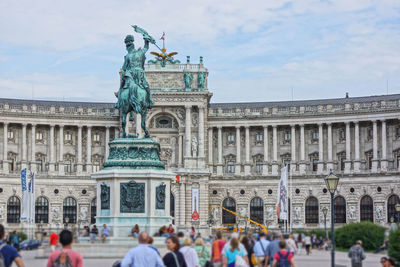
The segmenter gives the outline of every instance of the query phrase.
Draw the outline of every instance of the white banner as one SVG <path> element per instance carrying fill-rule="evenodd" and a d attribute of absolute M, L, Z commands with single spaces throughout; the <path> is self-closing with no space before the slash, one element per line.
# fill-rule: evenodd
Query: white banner
<path fill-rule="evenodd" d="M 29 190 L 28 189 L 30 198 L 29 205 L 29 220 L 27 220 L 31 223 L 35 223 L 35 190 L 34 192 L 35 186 L 35 182 L 34 173 L 32 172 L 30 173 Z"/>
<path fill-rule="evenodd" d="M 29 206 L 30 198 L 28 190 L 27 181 L 27 170 L 25 167 L 22 171 L 21 169 L 21 178 L 22 198 L 22 209 L 20 221 L 22 222 L 24 221 L 28 221 L 28 217 L 30 216 L 29 211 Z"/>
<path fill-rule="evenodd" d="M 199 189 L 197 188 L 192 188 L 192 221 L 198 221 L 199 219 Z"/>
<path fill-rule="evenodd" d="M 277 213 L 278 219 L 284 220 L 288 220 L 288 185 L 287 187 L 288 179 L 288 173 L 287 166 L 286 166 L 281 169 L 281 177 L 280 181 L 278 185 L 277 198 Z"/>

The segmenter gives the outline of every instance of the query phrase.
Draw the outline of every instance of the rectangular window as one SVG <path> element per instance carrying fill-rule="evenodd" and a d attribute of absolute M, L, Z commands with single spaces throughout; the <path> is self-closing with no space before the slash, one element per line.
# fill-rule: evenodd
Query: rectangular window
<path fill-rule="evenodd" d="M 68 131 L 65 135 L 65 141 L 71 141 L 72 137 L 72 136 Z"/>
<path fill-rule="evenodd" d="M 227 166 L 227 173 L 234 173 L 235 171 L 235 165 L 233 164 L 236 164 L 232 161 L 228 161 Z"/>
<path fill-rule="evenodd" d="M 318 159 L 314 158 L 313 160 L 312 158 L 312 169 L 314 172 L 318 170 Z"/>
<path fill-rule="evenodd" d="M 285 132 L 284 137 L 284 141 L 289 142 L 291 139 L 291 133 L 289 132 Z"/>
<path fill-rule="evenodd" d="M 9 130 L 7 134 L 8 139 L 13 139 L 14 137 L 14 132 L 10 130 Z"/>
<path fill-rule="evenodd" d="M 233 143 L 235 140 L 235 136 L 233 134 L 229 134 L 227 138 L 228 142 L 229 143 Z"/>
<path fill-rule="evenodd" d="M 319 137 L 319 132 L 312 132 L 312 140 L 314 141 L 318 141 Z"/>
<path fill-rule="evenodd" d="M 259 133 L 257 133 L 256 136 L 256 143 L 264 142 L 263 141 L 263 134 Z"/>
<path fill-rule="evenodd" d="M 257 161 L 256 164 L 256 172 L 258 173 L 262 173 L 263 167 L 263 162 L 261 161 Z"/>
<path fill-rule="evenodd" d="M 43 140 L 43 133 L 40 131 L 39 130 L 36 134 L 36 140 L 40 141 Z"/>
<path fill-rule="evenodd" d="M 99 142 L 100 140 L 100 135 L 97 133 L 93 135 L 93 141 L 95 142 Z"/>
<path fill-rule="evenodd" d="M 345 161 L 344 163 L 345 159 L 345 156 L 341 156 L 340 159 L 340 168 L 343 172 L 345 168 Z"/>

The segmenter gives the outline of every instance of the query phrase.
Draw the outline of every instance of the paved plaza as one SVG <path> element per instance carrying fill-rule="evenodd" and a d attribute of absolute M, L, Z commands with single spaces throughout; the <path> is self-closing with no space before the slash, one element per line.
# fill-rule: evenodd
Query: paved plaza
<path fill-rule="evenodd" d="M 330 267 L 330 253 L 325 251 L 313 251 L 312 255 L 308 256 L 303 254 L 295 257 L 296 264 L 300 267 Z M 21 252 L 25 265 L 29 267 L 35 267 L 46 266 L 47 259 L 34 259 L 38 251 L 23 251 Z M 112 265 L 117 259 L 112 259 L 108 258 L 104 259 L 90 259 L 84 258 L 84 267 L 111 267 Z M 363 263 L 363 267 L 375 267 L 380 265 L 379 261 L 380 257 L 385 256 L 382 254 L 377 254 L 367 253 L 367 258 Z M 351 266 L 348 258 L 347 257 L 347 253 L 341 252 L 336 252 L 336 264 L 342 266 Z M 162 250 L 161 253 L 163 256 L 166 252 L 166 250 Z"/>

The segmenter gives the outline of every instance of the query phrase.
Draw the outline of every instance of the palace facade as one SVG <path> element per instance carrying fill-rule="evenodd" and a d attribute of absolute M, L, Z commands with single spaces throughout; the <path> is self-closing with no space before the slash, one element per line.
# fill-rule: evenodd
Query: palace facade
<path fill-rule="evenodd" d="M 400 95 L 389 95 L 301 101 L 236 103 L 209 103 L 212 96 L 207 81 L 208 70 L 201 64 L 167 64 L 164 68 L 158 63 L 146 64 L 147 77 L 156 107 L 149 111 L 147 122 L 151 136 L 161 144 L 161 157 L 169 169 L 182 178 L 172 183 L 170 195 L 173 220 L 178 229 L 192 227 L 192 189 L 199 189 L 199 221 L 194 223 L 199 229 L 210 229 L 210 218 L 214 219 L 212 227 L 231 224 L 246 225 L 245 221 L 220 210 L 209 210 L 210 206 L 223 206 L 275 229 L 279 227 L 275 210 L 280 169 L 286 164 L 290 167 L 290 221 L 293 228 L 323 228 L 325 219 L 323 210 L 328 209 L 326 221 L 330 226 L 330 196 L 323 179 L 331 170 L 341 178 L 335 197 L 336 211 L 336 225 L 366 220 L 387 226 L 392 217 L 396 218 L 394 206 L 400 201 Z M 21 200 L 20 170 L 26 167 L 36 173 L 36 223 L 40 229 L 62 228 L 68 216 L 69 224 L 82 226 L 95 222 L 98 195 L 91 174 L 101 169 L 109 153 L 108 142 L 119 137 L 120 125 L 118 110 L 114 109 L 114 103 L 68 102 L 32 100 L 0 99 L 0 222 L 10 229 L 20 228 Z M 134 120 L 128 127 L 131 133 L 141 132 Z M 185 83 L 184 75 L 191 75 L 191 83 Z"/>

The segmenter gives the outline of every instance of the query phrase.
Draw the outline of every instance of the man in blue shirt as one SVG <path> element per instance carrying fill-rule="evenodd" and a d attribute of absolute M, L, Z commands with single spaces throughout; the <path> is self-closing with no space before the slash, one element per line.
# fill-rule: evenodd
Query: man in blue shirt
<path fill-rule="evenodd" d="M 125 256 L 121 263 L 121 267 L 141 267 L 145 266 L 164 267 L 164 263 L 156 251 L 148 246 L 148 241 L 149 235 L 145 232 L 141 232 L 138 238 L 139 245 L 134 248 L 130 249 Z"/>
<path fill-rule="evenodd" d="M 104 243 L 106 239 L 110 234 L 111 229 L 109 227 L 108 228 L 106 224 L 103 224 L 102 235 L 101 234 L 102 238 L 102 242 Z"/>
<path fill-rule="evenodd" d="M 266 239 L 265 233 L 263 232 L 262 231 L 259 235 L 259 239 L 254 246 L 254 251 L 255 257 L 257 257 L 258 264 L 260 267 L 263 266 L 268 246 L 269 246 L 270 241 Z"/>
<path fill-rule="evenodd" d="M 7 267 L 11 266 L 12 262 L 14 261 L 18 267 L 24 267 L 24 264 L 17 250 L 13 247 L 9 245 L 2 242 L 3 238 L 4 238 L 5 232 L 4 226 L 0 223 L 0 253 L 1 253 L 4 260 L 5 266 Z"/>
<path fill-rule="evenodd" d="M 282 238 L 282 234 L 280 232 L 278 233 L 273 233 L 273 241 L 270 242 L 266 252 L 265 265 L 265 267 L 268 267 L 269 264 L 272 267 L 272 266 L 274 255 L 281 250 L 279 246 L 279 242 Z M 286 250 L 288 250 L 288 248 L 286 245 Z"/>

